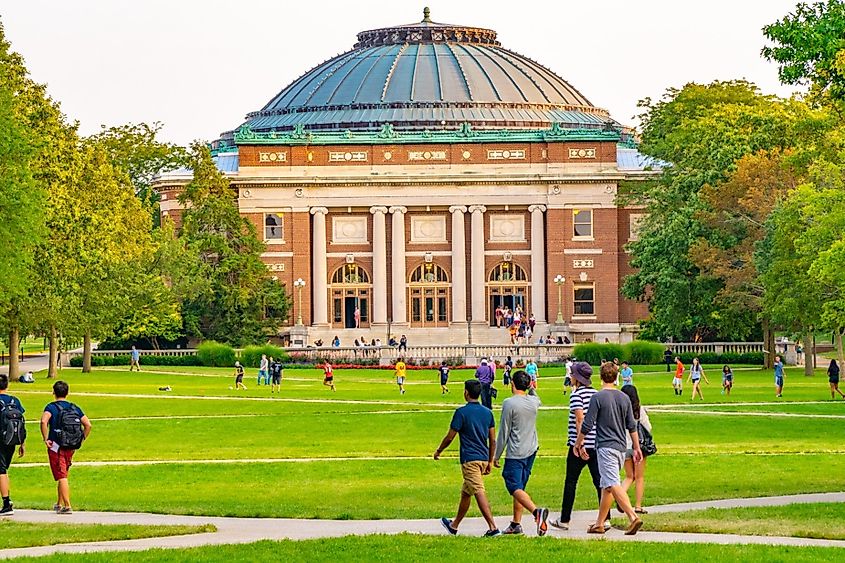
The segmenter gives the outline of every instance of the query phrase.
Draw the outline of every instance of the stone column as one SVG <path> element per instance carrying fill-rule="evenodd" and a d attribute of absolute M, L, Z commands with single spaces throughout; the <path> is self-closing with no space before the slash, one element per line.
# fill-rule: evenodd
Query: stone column
<path fill-rule="evenodd" d="M 465 219 L 464 215 L 467 210 L 466 206 L 450 206 L 449 211 L 452 215 L 451 277 L 452 281 L 452 323 L 465 323 L 467 319 L 466 286 L 466 260 Z"/>
<path fill-rule="evenodd" d="M 401 206 L 391 206 L 388 211 L 392 214 L 392 258 L 391 262 L 392 282 L 392 325 L 401 325 L 407 323 L 406 306 L 406 269 L 405 246 L 405 214 L 408 208 Z"/>
<path fill-rule="evenodd" d="M 546 323 L 546 287 L 544 258 L 546 253 L 544 231 L 544 214 L 547 208 L 543 205 L 532 205 L 527 208 L 531 214 L 531 304 L 530 313 L 534 314 L 537 323 Z"/>
<path fill-rule="evenodd" d="M 313 215 L 312 256 L 312 272 L 311 285 L 312 289 L 313 325 L 328 325 L 327 267 L 326 252 L 326 216 L 329 210 L 325 207 L 312 207 L 309 212 Z"/>
<path fill-rule="evenodd" d="M 485 252 L 484 214 L 486 207 L 482 205 L 473 205 L 468 208 L 472 214 L 471 221 L 471 284 L 470 288 L 471 300 L 471 319 L 474 324 L 487 324 L 486 319 L 487 308 L 486 303 L 485 278 Z"/>
<path fill-rule="evenodd" d="M 369 211 L 373 216 L 373 287 L 371 316 L 373 324 L 387 324 L 387 271 L 386 236 L 386 215 L 388 208 L 384 206 L 372 206 Z"/>

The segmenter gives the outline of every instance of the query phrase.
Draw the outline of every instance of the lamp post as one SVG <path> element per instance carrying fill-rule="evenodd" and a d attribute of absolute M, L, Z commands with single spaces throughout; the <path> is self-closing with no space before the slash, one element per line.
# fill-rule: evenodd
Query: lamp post
<path fill-rule="evenodd" d="M 302 278 L 298 278 L 298 279 L 294 281 L 294 286 L 298 291 L 298 299 L 299 305 L 297 319 L 296 323 L 299 327 L 303 325 L 302 314 L 302 290 L 306 283 Z"/>
<path fill-rule="evenodd" d="M 557 313 L 556 324 L 563 324 L 564 321 L 562 311 L 562 287 L 565 282 L 565 277 L 559 274 L 552 280 L 557 285 L 558 295 L 558 306 Z"/>

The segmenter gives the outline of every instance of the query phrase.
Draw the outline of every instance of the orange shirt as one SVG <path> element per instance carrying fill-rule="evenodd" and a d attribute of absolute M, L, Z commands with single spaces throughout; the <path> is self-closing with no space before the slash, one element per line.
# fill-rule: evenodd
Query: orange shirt
<path fill-rule="evenodd" d="M 684 371 L 684 364 L 682 364 L 679 360 L 676 364 L 676 368 L 675 377 L 678 378 L 682 378 Z"/>

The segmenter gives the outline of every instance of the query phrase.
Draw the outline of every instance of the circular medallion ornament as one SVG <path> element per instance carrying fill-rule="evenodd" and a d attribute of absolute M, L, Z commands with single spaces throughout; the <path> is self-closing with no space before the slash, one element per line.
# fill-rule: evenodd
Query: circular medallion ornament
<path fill-rule="evenodd" d="M 468 160 L 471 156 L 471 152 L 467 150 L 464 150 L 462 154 L 462 158 L 465 160 Z"/>
<path fill-rule="evenodd" d="M 344 159 L 347 161 L 349 161 L 351 160 L 353 156 L 351 152 L 346 152 L 344 155 Z"/>
<path fill-rule="evenodd" d="M 385 151 L 383 155 L 384 160 L 389 161 L 392 159 L 392 153 L 389 151 Z"/>

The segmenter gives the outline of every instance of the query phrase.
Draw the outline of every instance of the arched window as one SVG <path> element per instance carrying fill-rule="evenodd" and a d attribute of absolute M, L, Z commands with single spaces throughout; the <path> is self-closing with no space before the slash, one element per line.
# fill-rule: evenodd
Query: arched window
<path fill-rule="evenodd" d="M 353 285 L 362 284 L 369 284 L 370 282 L 369 274 L 365 270 L 354 263 L 349 263 L 337 269 L 332 276 L 331 284 L 338 284 Z"/>
<path fill-rule="evenodd" d="M 491 271 L 488 277 L 487 290 L 490 326 L 507 327 L 505 317 L 497 312 L 509 311 L 516 317 L 521 317 L 529 312 L 529 294 L 530 290 L 526 270 L 519 265 L 509 261 L 503 261 L 495 266 Z"/>
<path fill-rule="evenodd" d="M 488 278 L 488 282 L 526 282 L 527 278 L 525 270 L 520 266 L 511 262 L 501 262 L 492 270 Z"/>
<path fill-rule="evenodd" d="M 371 285 L 369 273 L 363 268 L 354 263 L 347 263 L 335 270 L 331 277 L 331 284 L 329 289 L 331 308 L 331 316 L 332 326 L 338 328 L 357 328 L 369 326 L 369 309 Z"/>
<path fill-rule="evenodd" d="M 448 326 L 449 318 L 449 308 L 450 286 L 448 275 L 445 269 L 431 262 L 421 264 L 413 270 L 410 276 L 408 289 L 409 293 L 408 305 L 410 310 L 409 315 L 412 326 L 422 326 L 429 327 Z"/>

